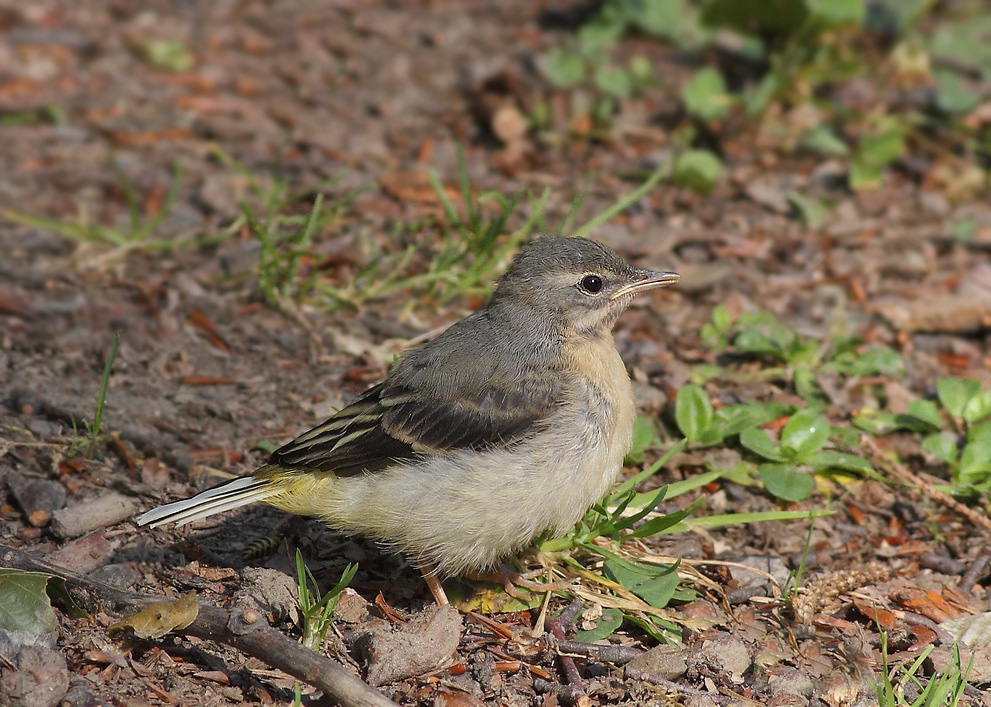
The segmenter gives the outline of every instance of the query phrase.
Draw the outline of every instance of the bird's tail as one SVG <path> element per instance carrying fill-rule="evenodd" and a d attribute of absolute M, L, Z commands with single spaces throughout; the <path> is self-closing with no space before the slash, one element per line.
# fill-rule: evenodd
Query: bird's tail
<path fill-rule="evenodd" d="M 153 509 L 136 518 L 137 525 L 147 525 L 154 527 L 168 523 L 176 523 L 180 526 L 215 514 L 265 500 L 279 493 L 281 489 L 279 484 L 272 479 L 257 475 L 245 477 L 239 477 L 204 491 L 190 498 L 173 502 Z"/>

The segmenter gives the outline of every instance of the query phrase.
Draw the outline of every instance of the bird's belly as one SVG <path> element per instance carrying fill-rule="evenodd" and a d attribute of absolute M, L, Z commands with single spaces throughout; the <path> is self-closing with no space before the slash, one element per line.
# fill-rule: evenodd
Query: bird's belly
<path fill-rule="evenodd" d="M 518 550 L 546 529 L 562 534 L 583 516 L 588 507 L 603 496 L 618 475 L 629 446 L 635 412 L 628 378 L 623 368 L 621 386 L 608 396 L 597 386 L 586 385 L 530 438 L 506 448 L 486 450 L 455 450 L 431 456 L 419 462 L 361 476 L 337 479 L 321 515 L 334 526 L 376 537 L 396 549 L 437 565 L 443 575 L 455 575 L 491 567 L 502 557 Z"/>

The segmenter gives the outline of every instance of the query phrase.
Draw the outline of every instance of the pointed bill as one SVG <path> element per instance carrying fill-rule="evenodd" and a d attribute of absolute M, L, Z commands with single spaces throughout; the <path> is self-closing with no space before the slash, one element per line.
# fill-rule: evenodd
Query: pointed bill
<path fill-rule="evenodd" d="M 682 279 L 679 274 L 672 272 L 637 270 L 635 274 L 636 281 L 622 287 L 611 295 L 609 299 L 614 300 L 626 297 L 631 297 L 653 289 L 669 286 L 677 283 Z"/>

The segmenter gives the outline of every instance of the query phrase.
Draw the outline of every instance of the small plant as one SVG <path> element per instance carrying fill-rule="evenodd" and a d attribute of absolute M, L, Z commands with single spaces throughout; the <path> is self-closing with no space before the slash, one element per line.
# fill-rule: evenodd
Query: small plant
<path fill-rule="evenodd" d="M 919 674 L 935 646 L 928 644 L 911 666 L 892 668 L 889 663 L 887 640 L 887 633 L 881 630 L 881 641 L 882 670 L 880 682 L 873 685 L 880 707 L 954 707 L 961 703 L 967 683 L 967 678 L 973 665 L 973 656 L 965 669 L 961 664 L 959 646 L 953 643 L 949 665 L 946 672 L 933 674 L 926 678 Z M 915 695 L 910 698 L 906 693 Z"/>
<path fill-rule="evenodd" d="M 729 438 L 738 435 L 746 429 L 766 424 L 786 413 L 789 407 L 777 402 L 736 404 L 715 409 L 707 393 L 699 385 L 689 384 L 681 388 L 676 399 L 675 410 L 676 423 L 690 444 L 699 447 L 708 447 L 723 443 Z"/>
<path fill-rule="evenodd" d="M 814 482 L 810 472 L 841 471 L 871 476 L 877 474 L 868 461 L 855 454 L 825 448 L 831 437 L 842 438 L 826 419 L 811 409 L 797 410 L 782 427 L 779 443 L 775 443 L 760 426 L 781 418 L 787 408 L 779 403 L 753 403 L 733 405 L 714 410 L 708 394 L 698 385 L 686 385 L 679 391 L 675 408 L 676 422 L 689 441 L 698 446 L 714 446 L 737 434 L 742 446 L 761 459 L 758 471 L 768 491 L 782 500 L 797 501 L 808 497 L 813 492 Z"/>
<path fill-rule="evenodd" d="M 13 210 L 4 210 L 4 215 L 13 220 L 26 225 L 54 232 L 69 240 L 79 243 L 106 243 L 124 250 L 144 250 L 168 249 L 176 247 L 180 242 L 176 241 L 152 239 L 153 235 L 168 216 L 179 192 L 182 173 L 181 165 L 177 160 L 173 167 L 172 181 L 163 202 L 149 216 L 144 214 L 144 202 L 119 167 L 113 166 L 118 185 L 124 197 L 128 211 L 128 222 L 126 228 L 104 226 L 90 223 L 85 211 L 80 213 L 76 221 L 66 221 L 42 217 Z"/>
<path fill-rule="evenodd" d="M 490 281 L 493 274 L 513 251 L 532 237 L 534 230 L 543 224 L 543 210 L 550 195 L 548 189 L 535 199 L 529 194 L 519 191 L 507 198 L 495 192 L 486 192 L 475 196 L 471 187 L 462 149 L 459 144 L 457 151 L 460 190 L 465 216 L 460 215 L 437 176 L 432 172 L 427 174 L 444 212 L 447 226 L 452 229 L 454 237 L 445 239 L 440 250 L 431 260 L 428 275 L 440 288 L 440 296 L 445 299 L 469 292 Z M 530 199 L 530 216 L 500 244 L 509 221 L 523 201 L 525 195 Z M 484 206 L 488 203 L 495 204 L 495 214 L 487 218 Z"/>
<path fill-rule="evenodd" d="M 823 342 L 801 336 L 776 316 L 766 312 L 746 312 L 733 323 L 726 309 L 716 306 L 709 322 L 702 326 L 701 335 L 703 342 L 713 350 L 769 359 L 783 366 L 762 369 L 757 375 L 764 377 L 786 377 L 793 383 L 796 393 L 804 399 L 809 406 L 819 408 L 824 406 L 826 399 L 816 379 L 820 374 L 837 374 L 849 377 L 860 377 L 880 375 L 898 376 L 904 373 L 904 364 L 898 353 L 889 348 L 880 346 L 864 348 L 858 340 L 838 337 L 833 342 Z M 707 373 L 716 376 L 726 371 L 708 369 Z"/>
<path fill-rule="evenodd" d="M 85 434 L 81 435 L 76 431 L 77 435 L 75 440 L 69 447 L 67 451 L 68 456 L 76 456 L 80 454 L 90 454 L 100 442 L 103 414 L 112 368 L 118 354 L 120 339 L 120 331 L 114 333 L 114 338 L 107 356 L 102 374 L 92 421 L 84 420 Z"/>
<path fill-rule="evenodd" d="M 348 564 L 339 582 L 325 594 L 320 594 L 319 585 L 304 561 L 301 552 L 297 549 L 295 555 L 298 597 L 302 615 L 303 645 L 312 650 L 319 650 L 330 627 L 333 612 L 338 602 L 340 594 L 352 581 L 358 569 L 358 564 Z"/>
<path fill-rule="evenodd" d="M 922 448 L 946 464 L 951 472 L 951 485 L 942 489 L 960 497 L 973 498 L 991 492 L 991 391 L 984 390 L 977 380 L 946 378 L 936 381 L 937 402 L 923 399 L 913 401 L 904 413 L 864 410 L 854 418 L 854 425 L 872 434 L 887 434 L 901 430 L 922 434 Z"/>
<path fill-rule="evenodd" d="M 608 589 L 619 586 L 644 602 L 644 612 L 629 610 L 611 614 L 592 632 L 579 640 L 593 640 L 607 636 L 624 621 L 634 624 L 659 641 L 668 642 L 676 632 L 676 627 L 653 611 L 665 608 L 672 600 L 689 601 L 695 597 L 695 591 L 679 587 L 678 562 L 645 561 L 629 551 L 630 541 L 640 541 L 653 536 L 689 531 L 695 528 L 714 528 L 728 525 L 777 520 L 790 520 L 817 517 L 826 513 L 799 511 L 779 511 L 731 514 L 694 518 L 690 517 L 704 502 L 704 496 L 672 514 L 661 514 L 656 510 L 659 504 L 700 488 L 730 473 L 726 470 L 714 470 L 646 492 L 636 493 L 635 488 L 659 472 L 671 458 L 685 447 L 687 439 L 672 446 L 656 461 L 618 485 L 599 502 L 592 506 L 582 519 L 564 537 L 538 539 L 537 546 L 541 552 L 565 552 L 565 562 L 581 576 Z M 601 568 L 601 574 L 590 572 L 584 565 L 590 560 Z M 578 550 L 584 556 L 581 563 L 571 553 Z"/>

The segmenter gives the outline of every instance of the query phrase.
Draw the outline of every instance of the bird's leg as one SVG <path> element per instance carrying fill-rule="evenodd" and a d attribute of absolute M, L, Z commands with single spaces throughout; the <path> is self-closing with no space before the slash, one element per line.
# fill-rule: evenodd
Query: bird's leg
<path fill-rule="evenodd" d="M 440 580 L 437 575 L 437 569 L 435 565 L 429 561 L 421 560 L 418 564 L 424 580 L 438 605 L 443 606 L 450 603 Z"/>

